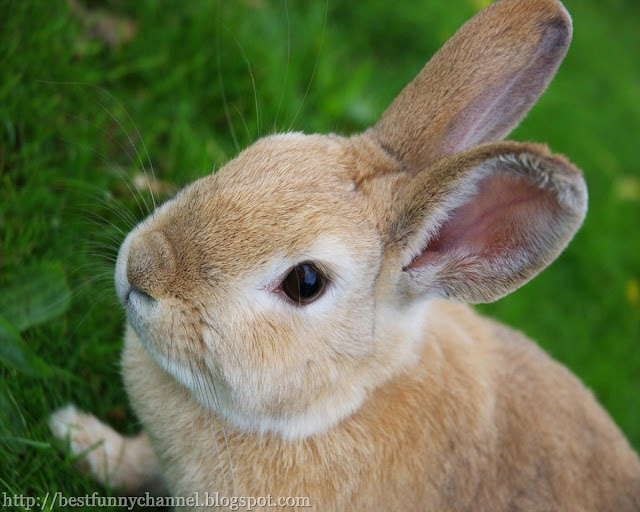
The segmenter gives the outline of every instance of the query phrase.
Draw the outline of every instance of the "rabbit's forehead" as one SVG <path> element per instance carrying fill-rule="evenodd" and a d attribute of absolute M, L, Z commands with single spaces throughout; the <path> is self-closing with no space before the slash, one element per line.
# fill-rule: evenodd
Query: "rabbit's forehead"
<path fill-rule="evenodd" d="M 218 172 L 195 183 L 178 196 L 174 205 L 158 217 L 162 227 L 178 252 L 198 253 L 198 259 L 217 269 L 237 276 L 257 267 L 271 267 L 275 259 L 315 258 L 314 249 L 319 247 L 318 240 L 332 241 L 331 245 L 346 247 L 354 243 L 363 244 L 362 250 L 375 246 L 371 230 L 375 228 L 365 217 L 354 193 L 350 188 L 349 168 L 344 164 L 340 145 L 325 137 L 293 134 L 271 138 L 250 148 Z"/>
<path fill-rule="evenodd" d="M 274 189 L 284 190 L 294 188 L 302 188 L 328 191 L 332 189 L 347 189 L 354 179 L 348 142 L 339 136 L 307 135 L 298 133 L 267 137 L 260 140 L 245 150 L 236 158 L 223 167 L 216 176 L 219 187 L 250 187 L 256 189 Z"/>

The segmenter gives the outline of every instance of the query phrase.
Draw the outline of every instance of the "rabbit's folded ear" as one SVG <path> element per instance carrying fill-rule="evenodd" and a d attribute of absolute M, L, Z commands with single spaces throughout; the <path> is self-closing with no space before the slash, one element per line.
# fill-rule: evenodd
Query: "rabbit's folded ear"
<path fill-rule="evenodd" d="M 398 192 L 390 227 L 390 245 L 400 252 L 398 262 L 402 267 L 399 283 L 401 294 L 410 299 L 418 297 L 435 297 L 473 303 L 493 301 L 518 288 L 549 264 L 563 249 L 578 229 L 586 213 L 587 193 L 581 171 L 562 156 L 551 155 L 544 146 L 511 142 L 501 142 L 485 145 L 441 159 L 428 169 L 410 178 Z"/>
<path fill-rule="evenodd" d="M 515 127 L 545 90 L 566 53 L 571 39 L 572 29 L 571 18 L 558 0 L 501 0 L 483 10 L 463 26 L 433 57 L 419 74 L 400 94 L 385 112 L 380 120 L 368 133 L 380 145 L 399 160 L 408 171 L 418 172 L 441 157 L 453 154 L 479 144 L 501 140 Z"/>

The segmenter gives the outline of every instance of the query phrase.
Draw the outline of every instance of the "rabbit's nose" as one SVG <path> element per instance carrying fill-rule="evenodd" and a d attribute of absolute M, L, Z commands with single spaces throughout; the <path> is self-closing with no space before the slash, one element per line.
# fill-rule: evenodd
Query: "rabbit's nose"
<path fill-rule="evenodd" d="M 166 292 L 167 286 L 174 276 L 176 263 L 173 249 L 167 237 L 160 231 L 154 231 L 135 237 L 131 242 L 127 264 L 127 279 L 132 286 L 149 295 L 156 298 Z"/>

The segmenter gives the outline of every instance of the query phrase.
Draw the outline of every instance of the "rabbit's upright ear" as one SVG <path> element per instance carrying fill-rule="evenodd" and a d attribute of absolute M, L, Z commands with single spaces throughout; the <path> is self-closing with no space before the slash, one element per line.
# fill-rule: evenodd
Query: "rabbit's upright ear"
<path fill-rule="evenodd" d="M 469 302 L 488 302 L 503 296 L 527 281 L 552 261 L 570 240 L 582 222 L 586 211 L 586 188 L 580 171 L 564 158 L 550 155 L 545 147 L 498 141 L 508 134 L 525 115 L 546 88 L 567 51 L 572 31 L 570 16 L 558 0 L 501 0 L 482 11 L 460 29 L 427 64 L 417 77 L 401 92 L 376 125 L 363 135 L 390 155 L 407 179 L 394 196 L 393 212 L 389 229 L 389 249 L 397 255 L 399 291 L 407 298 L 431 296 Z"/>
<path fill-rule="evenodd" d="M 558 0 L 501 0 L 484 9 L 468 22 L 436 53 L 419 74 L 399 95 L 368 134 L 402 163 L 407 171 L 418 172 L 438 159 L 483 143 L 498 141 L 504 137 L 515 127 L 545 90 L 565 55 L 571 40 L 572 31 L 571 18 Z"/>
<path fill-rule="evenodd" d="M 409 178 L 398 192 L 389 233 L 390 246 L 400 252 L 397 265 L 402 266 L 399 281 L 400 293 L 410 299 L 418 297 L 437 297 L 472 303 L 493 301 L 522 285 L 550 263 L 566 245 L 578 229 L 586 212 L 587 195 L 582 173 L 563 157 L 550 154 L 544 146 L 511 142 L 500 142 L 483 145 L 442 159 L 428 169 Z"/>

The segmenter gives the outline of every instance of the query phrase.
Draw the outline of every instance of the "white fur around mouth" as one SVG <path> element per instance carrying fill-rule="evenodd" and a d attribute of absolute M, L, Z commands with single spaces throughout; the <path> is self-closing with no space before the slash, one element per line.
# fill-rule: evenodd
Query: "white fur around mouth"
<path fill-rule="evenodd" d="M 131 232 L 125 239 L 122 244 L 119 251 L 115 267 L 115 273 L 114 277 L 116 292 L 122 306 L 126 308 L 130 297 L 131 290 L 131 286 L 126 276 L 126 269 L 129 251 L 129 247 L 133 232 Z"/>
<path fill-rule="evenodd" d="M 126 293 L 125 297 L 125 301 L 126 305 L 130 304 L 132 300 L 144 303 L 152 303 L 156 301 L 154 297 L 134 286 L 130 286 L 129 290 Z"/>

